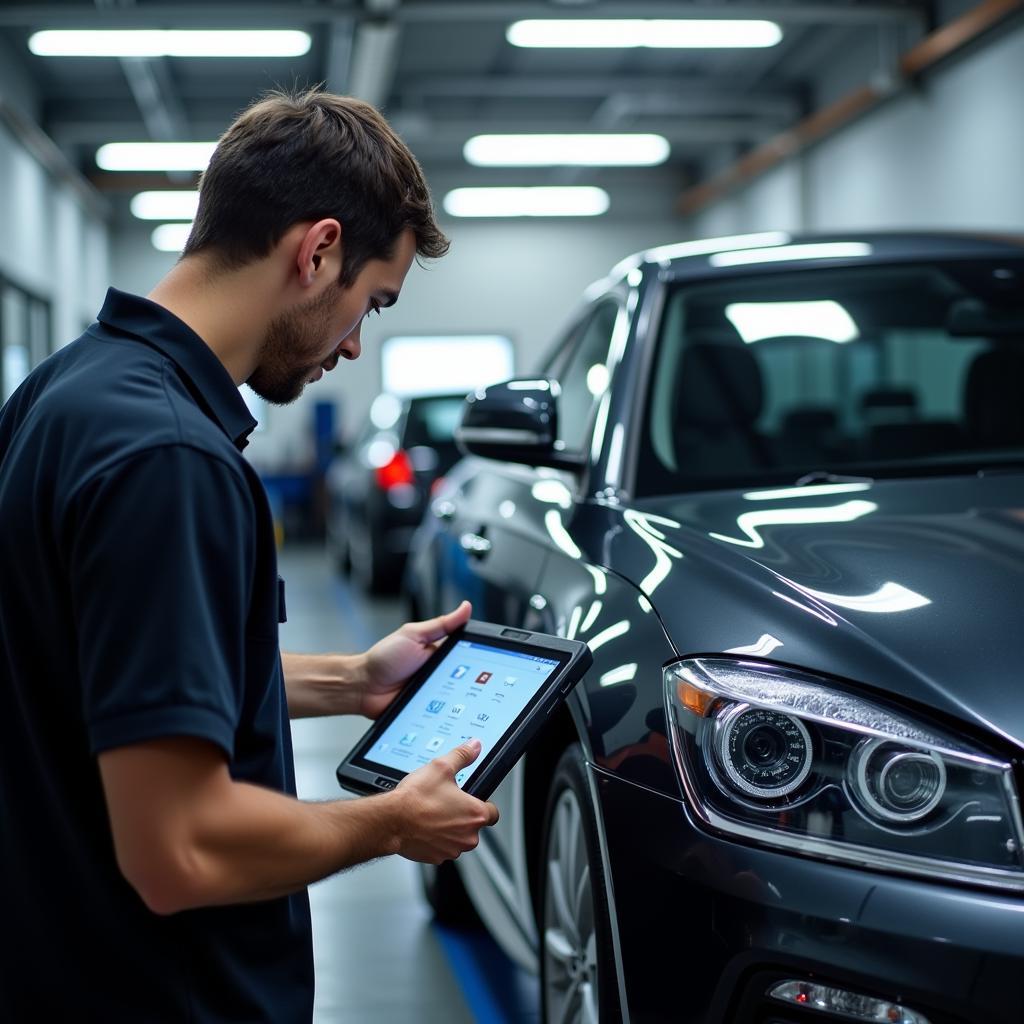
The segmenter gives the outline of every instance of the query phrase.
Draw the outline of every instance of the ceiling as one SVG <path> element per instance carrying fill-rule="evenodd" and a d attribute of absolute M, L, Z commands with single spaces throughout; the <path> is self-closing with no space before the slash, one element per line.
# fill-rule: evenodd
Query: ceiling
<path fill-rule="evenodd" d="M 380 105 L 423 163 L 436 191 L 453 185 L 593 183 L 619 194 L 642 191 L 655 183 L 672 196 L 791 126 L 835 96 L 871 78 L 932 29 L 972 4 L 958 0 L 700 0 L 695 3 L 634 0 L 298 0 L 290 3 L 237 0 L 165 2 L 150 0 L 52 0 L 42 3 L 0 2 L 0 38 L 36 87 L 41 125 L 76 167 L 109 194 L 163 183 L 151 176 L 126 178 L 97 171 L 93 153 L 105 141 L 215 139 L 242 107 L 269 87 L 324 84 L 333 91 L 358 95 Z M 779 21 L 786 35 L 778 46 L 763 50 L 526 50 L 505 41 L 506 26 L 523 17 L 676 17 L 691 15 L 765 18 Z M 313 44 L 306 56 L 285 59 L 82 59 L 34 57 L 26 43 L 33 30 L 59 27 L 304 28 L 312 33 Z M 464 142 L 478 132 L 556 132 L 613 130 L 661 132 L 673 146 L 669 162 L 657 170 L 567 169 L 505 170 L 471 168 L 461 156 Z"/>

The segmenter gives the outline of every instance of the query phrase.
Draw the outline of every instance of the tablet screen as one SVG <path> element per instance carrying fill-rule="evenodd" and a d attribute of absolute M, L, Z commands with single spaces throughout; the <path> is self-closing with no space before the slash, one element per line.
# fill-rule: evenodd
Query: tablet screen
<path fill-rule="evenodd" d="M 469 640 L 459 640 L 390 725 L 362 755 L 365 760 L 409 773 L 470 738 L 478 738 L 482 745 L 481 753 L 474 763 L 455 776 L 460 786 L 483 762 L 495 745 L 526 708 L 529 702 L 560 667 L 562 661 Z"/>

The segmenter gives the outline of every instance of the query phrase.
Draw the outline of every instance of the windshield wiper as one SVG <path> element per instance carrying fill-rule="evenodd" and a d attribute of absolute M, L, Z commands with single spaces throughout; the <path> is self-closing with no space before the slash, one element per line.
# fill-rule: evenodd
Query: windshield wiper
<path fill-rule="evenodd" d="M 874 482 L 874 478 L 866 476 L 860 476 L 836 474 L 826 470 L 815 470 L 801 476 L 794 482 L 797 487 L 824 483 L 828 484 L 837 483 L 865 483 L 870 484 Z"/>

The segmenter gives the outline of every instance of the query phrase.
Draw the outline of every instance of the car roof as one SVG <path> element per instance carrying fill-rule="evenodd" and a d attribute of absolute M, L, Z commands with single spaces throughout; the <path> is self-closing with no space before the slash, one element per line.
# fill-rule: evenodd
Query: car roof
<path fill-rule="evenodd" d="M 638 284 L 642 277 L 654 273 L 675 280 L 698 276 L 735 273 L 738 266 L 747 266 L 753 274 L 761 268 L 780 264 L 821 266 L 821 257 L 828 255 L 828 265 L 868 264 L 893 260 L 1024 257 L 1024 236 L 996 233 L 939 231 L 792 233 L 781 231 L 770 231 L 689 241 L 653 247 L 631 255 L 616 264 L 607 276 L 591 285 L 586 294 L 588 299 L 595 297 L 626 278 L 632 284 Z"/>

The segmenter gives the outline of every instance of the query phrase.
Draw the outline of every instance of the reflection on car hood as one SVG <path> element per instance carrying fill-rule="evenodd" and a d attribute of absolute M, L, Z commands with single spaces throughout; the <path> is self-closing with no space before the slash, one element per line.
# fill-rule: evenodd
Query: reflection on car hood
<path fill-rule="evenodd" d="M 1024 475 L 1017 473 L 736 492 L 714 492 L 645 501 L 625 514 L 610 543 L 611 567 L 632 579 L 648 594 L 679 654 L 731 651 L 812 668 L 895 694 L 1002 734 L 1024 747 Z"/>

